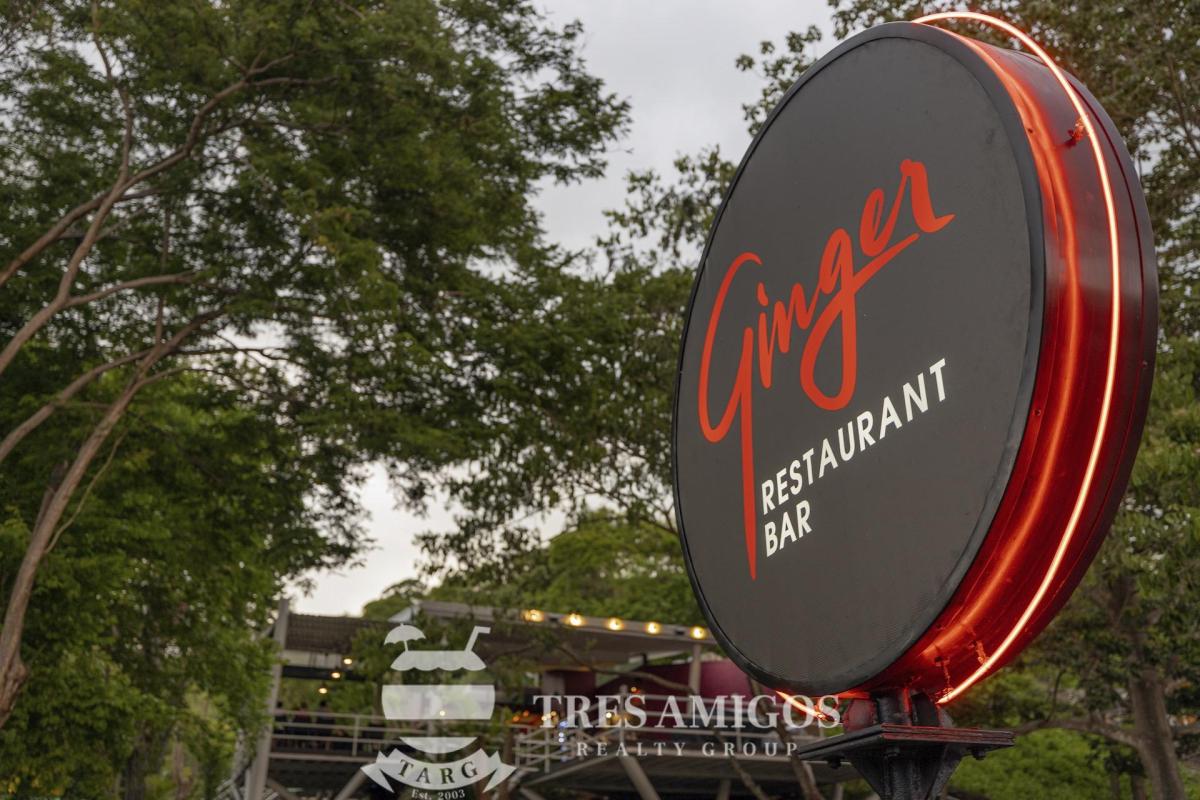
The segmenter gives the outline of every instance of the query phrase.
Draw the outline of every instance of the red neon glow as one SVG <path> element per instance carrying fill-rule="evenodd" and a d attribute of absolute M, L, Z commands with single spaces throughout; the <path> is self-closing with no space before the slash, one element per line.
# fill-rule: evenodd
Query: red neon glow
<path fill-rule="evenodd" d="M 831 717 L 815 707 L 803 703 L 798 700 L 793 695 L 789 695 L 782 691 L 776 689 L 776 694 L 790 705 L 795 708 L 823 721 L 829 721 Z"/>
<path fill-rule="evenodd" d="M 1075 230 L 1075 212 L 1068 188 L 1071 184 L 1056 144 L 1055 134 L 1040 105 L 985 47 L 969 38 L 963 42 L 988 63 L 1004 84 L 1017 106 L 1026 127 L 1038 133 L 1028 137 L 1035 154 L 1044 198 L 1051 201 L 1060 216 L 1058 232 L 1067 279 L 1063 287 L 1062 318 L 1059 328 L 1064 344 L 1058 357 L 1064 360 L 1060 370 L 1067 375 L 1078 375 L 1079 341 L 1082 335 L 1079 287 L 1080 275 Z M 975 608 L 995 608 L 1011 590 L 1010 577 L 1015 569 L 1023 569 L 1022 558 L 1032 549 L 1039 530 L 1036 524 L 1048 503 L 1053 502 L 1053 492 L 1057 484 L 1053 477 L 1065 468 L 1060 457 L 1070 442 L 1069 414 L 1045 414 L 1042 418 L 1039 440 L 1048 441 L 1041 465 L 1042 480 L 1036 481 L 1023 505 L 1029 512 L 1021 516 L 1010 537 L 1013 544 L 1003 549 L 990 569 L 990 580 L 976 591 Z M 1072 396 L 1079 388 L 1076 381 L 1067 380 L 1055 383 L 1054 394 L 1059 408 L 1072 407 Z M 971 619 L 976 622 L 985 611 L 971 611 Z"/>
<path fill-rule="evenodd" d="M 925 164 L 905 159 L 900 165 L 901 179 L 886 222 L 883 218 L 884 196 L 882 189 L 872 189 L 864 205 L 859 226 L 859 248 L 870 260 L 856 271 L 854 264 L 854 243 L 845 228 L 837 228 L 827 240 L 819 267 L 818 284 L 809 302 L 804 286 L 794 283 L 787 304 L 777 299 L 772 306 L 761 281 L 757 286 L 757 303 L 771 312 L 769 327 L 766 309 L 757 315 L 759 383 L 766 390 L 773 385 L 774 352 L 789 353 L 793 327 L 810 331 L 801 355 L 800 380 L 804 392 L 817 407 L 830 411 L 842 409 L 852 400 L 857 378 L 856 296 L 879 271 L 923 234 L 936 232 L 954 220 L 954 214 L 937 215 L 933 210 Z M 727 296 L 737 272 L 749 262 L 761 267 L 762 259 L 754 252 L 743 252 L 733 260 L 722 279 L 708 322 L 700 364 L 698 395 L 699 424 L 707 441 L 715 443 L 724 439 L 738 418 L 741 449 L 744 536 L 750 575 L 756 579 L 756 542 L 752 405 L 755 329 L 749 326 L 743 330 L 737 373 L 719 420 L 714 426 L 709 410 L 709 379 L 714 343 Z M 826 395 L 816 384 L 815 371 L 818 358 L 829 334 L 840 324 L 842 348 L 842 381 L 836 396 Z M 907 189 L 913 220 L 919 230 L 889 246 Z M 818 316 L 816 307 L 822 296 L 830 298 Z"/>
<path fill-rule="evenodd" d="M 991 672 L 1033 617 L 1058 577 L 1058 573 L 1076 531 L 1086 503 L 1102 450 L 1104 431 L 1108 424 L 1115 384 L 1120 323 L 1119 244 L 1114 197 L 1097 130 L 1080 99 L 1052 58 L 1026 34 L 1006 21 L 981 13 L 964 11 L 936 13 L 919 18 L 914 22 L 927 24 L 939 21 L 956 19 L 977 21 L 999 29 L 1016 39 L 1045 64 L 1068 97 L 1085 129 L 1096 163 L 1104 199 L 1109 231 L 1112 288 L 1109 348 L 1105 385 L 1097 427 L 1080 489 L 1061 539 L 1048 569 L 1032 599 L 1002 642 L 987 656 L 973 673 L 943 695 L 937 702 L 948 703 Z"/>

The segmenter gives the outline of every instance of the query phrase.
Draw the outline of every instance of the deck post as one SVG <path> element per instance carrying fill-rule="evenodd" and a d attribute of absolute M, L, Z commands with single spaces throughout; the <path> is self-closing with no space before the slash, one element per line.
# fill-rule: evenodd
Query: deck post
<path fill-rule="evenodd" d="M 688 683 L 689 689 L 692 695 L 699 695 L 701 687 L 701 659 L 703 650 L 701 644 L 693 644 L 691 651 L 691 657 L 689 662 L 688 679 Z"/>
<path fill-rule="evenodd" d="M 365 774 L 361 769 L 356 772 L 343 787 L 336 796 L 334 800 L 350 800 L 358 789 L 362 786 L 366 778 Z"/>
<path fill-rule="evenodd" d="M 618 760 L 626 772 L 639 796 L 643 800 L 660 800 L 659 796 L 636 758 L 627 754 L 618 755 Z"/>
<path fill-rule="evenodd" d="M 266 787 L 272 738 L 276 720 L 275 713 L 282 673 L 282 656 L 286 641 L 289 610 L 289 600 L 285 597 L 281 597 L 277 617 L 273 627 L 273 638 L 278 645 L 278 652 L 276 660 L 272 667 L 270 688 L 266 706 L 268 722 L 260 734 L 258 744 L 248 778 L 247 793 L 247 800 L 263 800 Z"/>

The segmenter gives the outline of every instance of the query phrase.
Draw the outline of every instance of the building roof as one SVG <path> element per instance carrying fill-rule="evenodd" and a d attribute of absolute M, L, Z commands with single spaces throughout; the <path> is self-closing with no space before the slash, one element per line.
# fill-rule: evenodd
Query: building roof
<path fill-rule="evenodd" d="M 348 616 L 330 616 L 290 613 L 288 617 L 286 638 L 284 650 L 313 653 L 342 655 L 350 652 L 352 642 L 362 629 L 378 628 L 385 632 L 388 624 L 382 621 Z"/>
<path fill-rule="evenodd" d="M 493 623 L 491 632 L 480 637 L 475 649 L 485 661 L 497 655 L 518 651 L 537 662 L 541 669 L 577 669 L 600 668 L 627 663 L 641 657 L 653 658 L 717 647 L 709 632 L 705 628 L 666 622 L 633 620 L 530 609 L 510 610 L 441 601 L 419 601 L 385 621 L 346 616 L 326 616 L 292 613 L 288 615 L 284 660 L 291 665 L 308 667 L 333 666 L 351 652 L 353 640 L 364 630 L 377 630 L 381 641 L 393 625 L 419 623 L 423 620 Z M 551 647 L 536 646 L 546 631 L 558 632 Z"/>
<path fill-rule="evenodd" d="M 543 669 L 570 669 L 601 668 L 626 663 L 642 657 L 652 658 L 718 647 L 710 633 L 705 628 L 674 623 L 582 615 L 574 612 L 546 611 L 535 609 L 510 610 L 452 602 L 427 600 L 417 602 L 392 617 L 391 623 L 410 623 L 422 619 L 445 621 L 504 622 L 481 639 L 477 649 L 486 661 L 493 654 L 510 652 L 533 639 L 541 632 L 555 631 L 557 647 L 525 654 L 537 660 Z"/>

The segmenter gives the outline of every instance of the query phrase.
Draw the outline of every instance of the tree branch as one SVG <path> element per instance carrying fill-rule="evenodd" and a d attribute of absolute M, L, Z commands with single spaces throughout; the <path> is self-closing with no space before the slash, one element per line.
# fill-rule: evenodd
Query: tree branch
<path fill-rule="evenodd" d="M 117 292 L 149 286 L 188 284 L 201 273 L 194 271 L 185 272 L 162 275 L 148 276 L 127 281 L 107 287 L 85 295 L 76 295 L 69 298 L 62 308 L 66 309 L 103 299 Z"/>
<path fill-rule="evenodd" d="M 1128 746 L 1140 752 L 1144 748 L 1140 738 L 1134 733 L 1112 724 L 1093 718 L 1050 719 L 1033 721 L 1014 728 L 1014 733 L 1020 735 L 1043 729 L 1060 729 L 1092 734 L 1106 738 L 1114 742 Z"/>
<path fill-rule="evenodd" d="M 46 548 L 47 555 L 52 551 L 66 529 L 70 527 L 79 515 L 99 480 L 111 464 L 120 445 L 129 432 L 125 431 L 115 440 L 105 461 L 93 476 L 86 487 L 70 517 L 56 530 Z"/>
<path fill-rule="evenodd" d="M 206 324 L 226 313 L 225 307 L 196 316 L 165 341 L 155 344 L 137 362 L 137 367 L 122 391 L 110 404 L 84 440 L 63 477 L 44 504 L 30 534 L 27 545 L 11 587 L 0 627 L 0 726 L 6 721 L 29 673 L 20 655 L 25 621 L 36 578 L 70 500 L 97 454 L 140 390 L 158 377 L 148 375 L 156 364 L 179 347 L 182 342 Z"/>
<path fill-rule="evenodd" d="M 148 354 L 148 349 L 129 354 L 94 367 L 76 378 L 56 395 L 54 399 L 46 403 L 33 414 L 8 433 L 0 443 L 0 463 L 4 460 L 20 442 L 58 409 L 64 405 L 84 388 L 101 375 L 110 370 L 138 360 Z"/>
<path fill-rule="evenodd" d="M 100 37 L 99 5 L 98 0 L 92 0 L 92 40 L 101 58 L 107 80 L 117 94 L 122 107 L 124 125 L 118 183 L 123 181 L 128 174 L 132 144 L 132 137 L 134 122 L 131 102 L 127 89 L 118 82 L 114 76 L 110 59 Z"/>
<path fill-rule="evenodd" d="M 100 194 L 90 200 L 77 206 L 69 211 L 45 232 L 32 244 L 10 262 L 0 274 L 0 287 L 4 286 L 20 269 L 63 235 L 72 224 L 91 211 L 99 207 L 106 195 Z"/>
<path fill-rule="evenodd" d="M 0 375 L 9 366 L 20 350 L 50 319 L 70 302 L 70 292 L 84 259 L 92 250 L 113 207 L 129 189 L 189 158 L 204 134 L 205 122 L 214 110 L 229 97 L 247 88 L 259 88 L 284 85 L 309 85 L 328 82 L 327 79 L 305 79 L 286 77 L 276 77 L 253 81 L 243 78 L 215 94 L 196 111 L 183 144 L 168 155 L 131 176 L 128 175 L 128 152 L 123 152 L 121 169 L 117 180 L 95 207 L 96 212 L 82 240 L 72 253 L 54 299 L 31 317 L 17 332 L 0 352 Z M 254 67 L 248 74 L 258 74 L 291 58 L 293 54 L 288 54 L 261 67 Z M 70 223 L 54 226 L 55 235 L 48 240 L 54 241 Z M 132 136 L 131 118 L 126 121 L 127 140 Z"/>

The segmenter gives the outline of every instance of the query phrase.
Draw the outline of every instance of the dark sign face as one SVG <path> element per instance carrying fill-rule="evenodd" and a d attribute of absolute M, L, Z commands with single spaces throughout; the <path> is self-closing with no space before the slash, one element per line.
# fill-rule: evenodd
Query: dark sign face
<path fill-rule="evenodd" d="M 1047 618 L 1081 572 L 1124 481 L 1144 406 L 1152 325 L 1153 265 L 1136 226 L 1141 200 L 1122 149 L 1106 140 L 1105 158 L 1124 192 L 1119 223 L 1125 227 L 1129 282 L 1114 293 L 1130 311 L 1114 324 L 1104 204 L 1062 196 L 1062 178 L 1074 179 L 1094 195 L 1098 172 L 1085 147 L 1069 147 L 1070 105 L 1033 60 L 917 24 L 885 25 L 846 42 L 803 76 L 750 147 L 710 234 L 689 307 L 676 401 L 675 450 L 677 508 L 692 583 L 715 634 L 739 664 L 769 685 L 817 693 L 907 684 L 944 696 L 1019 624 L 1026 633 L 1035 619 L 1020 619 L 1045 583 L 1034 610 Z M 1080 461 L 1098 460 L 1085 486 L 1081 474 L 1059 475 L 1066 514 L 1028 496 L 1045 469 L 1075 469 Z M 1085 408 L 1087 386 L 1105 386 L 1112 398 L 1103 417 Z M 1004 591 L 993 591 L 1001 566 L 1030 573 Z M 1055 548 L 1079 496 L 1070 545 Z M 1111 452 L 1090 458 L 1095 434 L 1112 439 Z M 1122 346 L 1112 381 L 1105 343 Z M 1072 400 L 1055 393 L 1063 380 L 1073 383 Z"/>

